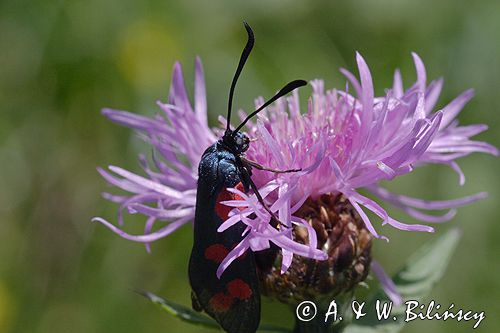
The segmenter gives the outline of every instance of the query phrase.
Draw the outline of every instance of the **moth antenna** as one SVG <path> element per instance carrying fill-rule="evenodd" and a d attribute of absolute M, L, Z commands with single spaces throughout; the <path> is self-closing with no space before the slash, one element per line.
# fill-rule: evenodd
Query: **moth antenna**
<path fill-rule="evenodd" d="M 307 82 L 304 80 L 295 80 L 291 82 L 290 82 L 286 85 L 275 95 L 266 102 L 263 105 L 246 117 L 244 121 L 237 127 L 233 133 L 235 133 L 239 131 L 248 121 L 249 120 L 256 115 L 265 108 L 278 99 L 299 87 L 307 85 Z"/>
<path fill-rule="evenodd" d="M 239 63 L 233 78 L 230 89 L 228 102 L 227 125 L 226 129 L 226 133 L 230 133 L 230 127 L 232 107 L 233 96 L 235 87 L 238 79 L 249 55 L 250 55 L 252 49 L 255 41 L 254 34 L 252 29 L 247 22 L 243 22 L 248 35 L 248 39 L 246 44 L 242 52 Z"/>

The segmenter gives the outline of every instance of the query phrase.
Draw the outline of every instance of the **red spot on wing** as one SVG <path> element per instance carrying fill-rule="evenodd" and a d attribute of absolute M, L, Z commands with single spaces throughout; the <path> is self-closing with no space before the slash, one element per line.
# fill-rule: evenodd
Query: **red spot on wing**
<path fill-rule="evenodd" d="M 215 210 L 218 216 L 224 221 L 228 218 L 228 214 L 233 208 L 220 203 L 221 201 L 238 200 L 242 200 L 241 196 L 238 195 L 230 192 L 225 189 L 223 189 L 218 196 L 216 202 Z M 244 188 L 242 183 L 240 181 L 235 187 L 239 190 L 244 192 Z"/>
<path fill-rule="evenodd" d="M 242 300 L 249 299 L 252 294 L 252 290 L 248 284 L 241 279 L 234 279 L 227 284 L 227 289 L 232 297 Z"/>
<path fill-rule="evenodd" d="M 231 296 L 221 292 L 212 296 L 209 301 L 209 305 L 214 311 L 219 312 L 227 312 L 231 307 L 234 301 L 234 297 Z"/>
<path fill-rule="evenodd" d="M 208 247 L 207 247 L 204 253 L 205 258 L 214 262 L 220 264 L 227 255 L 228 255 L 229 251 L 224 245 L 220 244 L 214 244 Z"/>

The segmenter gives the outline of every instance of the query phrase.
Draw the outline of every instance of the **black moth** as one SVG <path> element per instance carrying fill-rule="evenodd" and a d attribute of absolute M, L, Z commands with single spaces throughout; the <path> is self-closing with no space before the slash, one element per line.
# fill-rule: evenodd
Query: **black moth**
<path fill-rule="evenodd" d="M 204 311 L 216 320 L 225 331 L 232 333 L 248 333 L 257 331 L 260 320 L 260 297 L 254 252 L 249 251 L 237 259 L 227 268 L 219 279 L 216 275 L 217 268 L 228 252 L 241 240 L 245 225 L 241 222 L 221 233 L 216 230 L 227 217 L 229 209 L 218 202 L 232 198 L 226 188 L 240 186 L 247 193 L 251 188 L 263 206 L 271 213 L 273 223 L 280 224 L 264 202 L 251 178 L 252 167 L 273 172 L 290 172 L 298 170 L 274 170 L 265 168 L 254 162 L 245 159 L 244 154 L 249 147 L 250 139 L 240 131 L 247 121 L 270 104 L 298 87 L 306 85 L 307 81 L 299 80 L 290 82 L 268 101 L 252 113 L 234 130 L 230 129 L 232 101 L 235 85 L 254 44 L 254 33 L 248 24 L 244 23 L 248 36 L 248 41 L 243 51 L 236 71 L 233 78 L 229 94 L 227 121 L 227 127 L 222 138 L 206 149 L 200 161 L 194 227 L 194 240 L 189 265 L 189 277 L 192 290 L 193 309 Z"/>

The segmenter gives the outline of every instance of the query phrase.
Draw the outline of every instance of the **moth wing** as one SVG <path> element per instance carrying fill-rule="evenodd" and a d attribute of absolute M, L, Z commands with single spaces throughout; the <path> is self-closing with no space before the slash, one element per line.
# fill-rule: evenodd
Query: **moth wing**
<path fill-rule="evenodd" d="M 216 230 L 226 218 L 230 208 L 219 203 L 223 201 L 232 199 L 233 194 L 227 191 L 226 187 L 234 187 L 241 183 L 240 173 L 233 159 L 228 158 L 228 153 L 218 149 L 214 144 L 207 149 L 200 163 L 194 226 L 194 239 L 189 266 L 189 277 L 194 296 L 193 301 L 194 308 L 203 310 L 217 321 L 229 333 L 252 333 L 257 330 L 260 320 L 260 295 L 254 255 L 253 251 L 248 251 L 236 260 L 225 270 L 220 279 L 216 275 L 217 268 L 233 247 L 241 241 L 246 226 L 240 222 L 221 233 Z"/>

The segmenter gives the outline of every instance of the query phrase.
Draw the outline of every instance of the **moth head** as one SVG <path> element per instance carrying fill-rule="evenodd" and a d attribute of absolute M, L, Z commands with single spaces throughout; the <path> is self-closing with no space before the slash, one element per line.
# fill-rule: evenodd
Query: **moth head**
<path fill-rule="evenodd" d="M 239 152 L 237 153 L 242 153 L 248 150 L 249 146 L 250 140 L 246 134 L 242 132 L 236 132 L 234 135 L 234 142 L 236 149 Z"/>
<path fill-rule="evenodd" d="M 249 137 L 244 133 L 239 131 L 235 132 L 230 132 L 226 133 L 223 137 L 223 141 L 226 146 L 236 154 L 241 154 L 247 151 L 249 147 L 250 141 Z"/>

